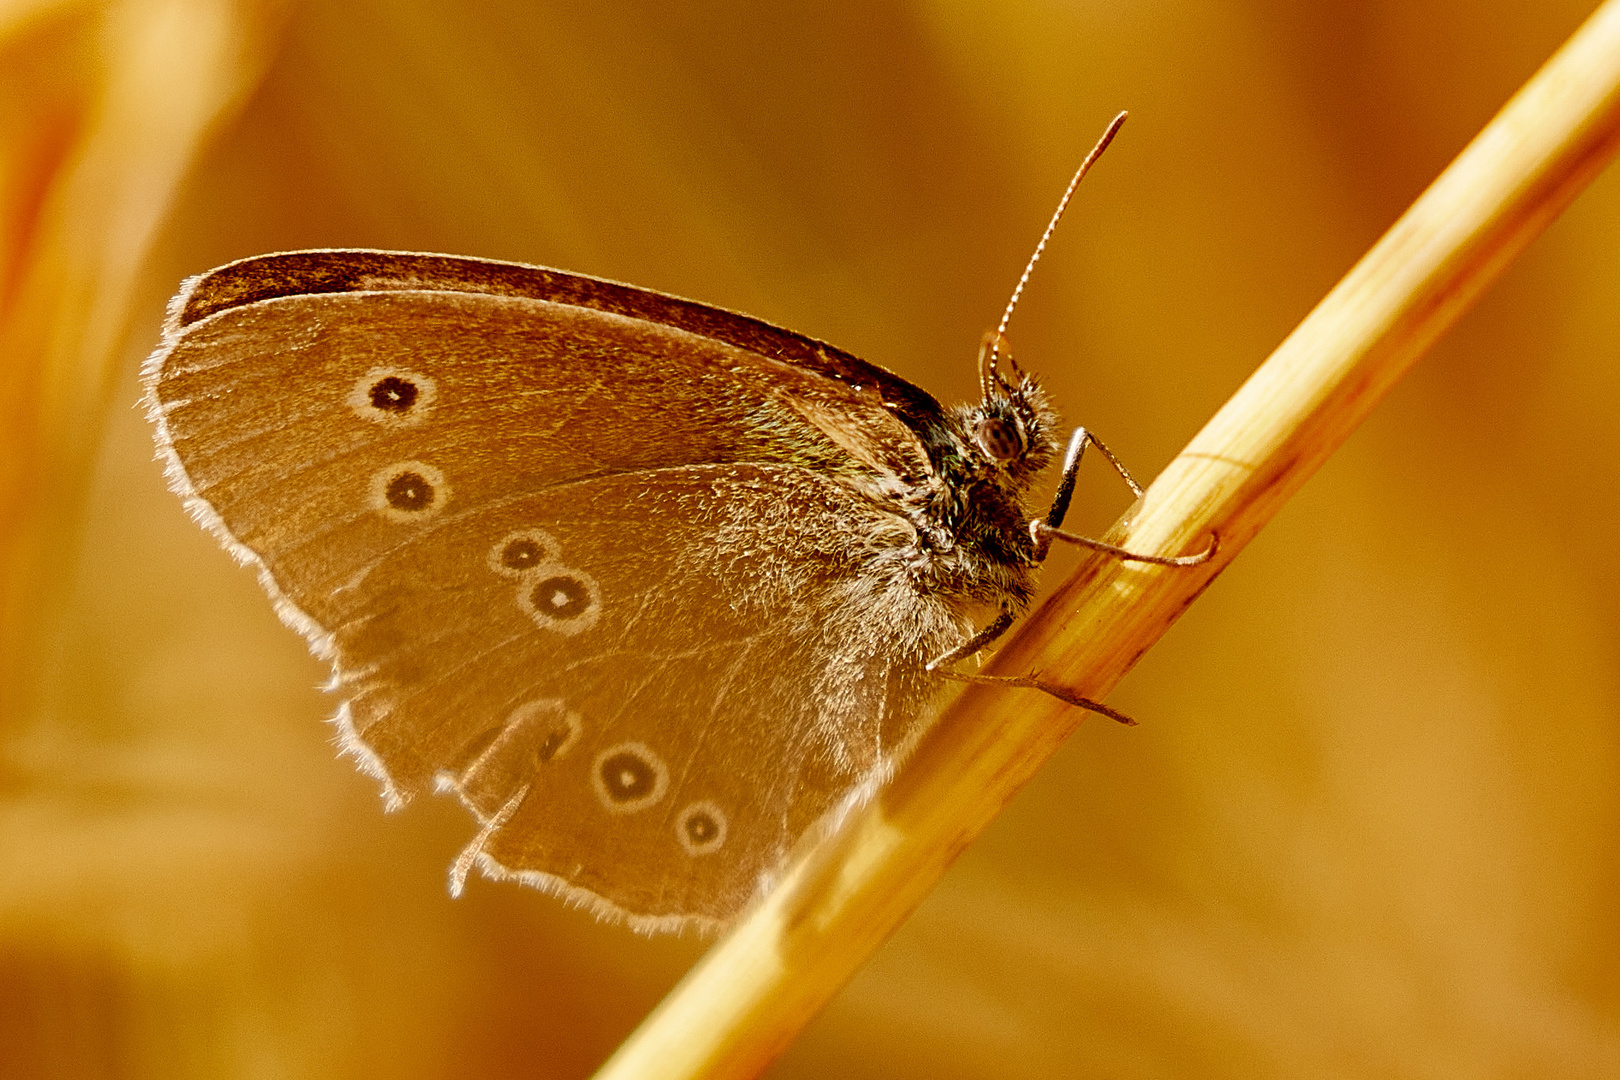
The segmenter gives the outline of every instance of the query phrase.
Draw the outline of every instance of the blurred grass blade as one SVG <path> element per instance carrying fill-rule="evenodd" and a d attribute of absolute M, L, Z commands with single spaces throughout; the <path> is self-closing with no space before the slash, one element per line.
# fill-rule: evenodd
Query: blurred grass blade
<path fill-rule="evenodd" d="M 282 4 L 207 0 L 126 0 L 118 3 L 42 3 L 21 7 L 0 20 L 0 116 L 5 155 L 0 158 L 0 337 L 0 586 L 0 720 L 14 720 L 27 701 L 74 547 L 74 532 L 115 375 L 140 268 L 184 178 L 212 130 L 259 81 Z"/>
<path fill-rule="evenodd" d="M 1171 571 L 1103 558 L 1089 560 L 996 658 L 994 671 L 1040 674 L 1095 699 L 1108 691 L 1364 418 L 1402 374 L 1609 161 L 1620 143 L 1620 0 L 1609 0 L 1552 58 L 1287 339 L 1152 485 L 1141 505 L 1107 537 L 1134 550 L 1172 554 L 1196 550 L 1213 530 L 1220 538 L 1220 553 L 1210 565 Z M 1084 714 L 1037 694 L 972 686 L 957 699 L 890 788 L 851 820 L 833 841 L 801 854 L 781 885 L 716 946 L 603 1067 L 600 1079 L 738 1077 L 756 1074 L 775 1056 L 923 898 L 943 871 L 1074 728 Z"/>

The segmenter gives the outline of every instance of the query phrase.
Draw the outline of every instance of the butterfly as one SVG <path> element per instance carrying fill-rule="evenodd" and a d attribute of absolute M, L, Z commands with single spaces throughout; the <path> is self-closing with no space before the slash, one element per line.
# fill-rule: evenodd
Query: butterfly
<path fill-rule="evenodd" d="M 173 490 L 235 557 L 256 569 L 279 614 L 332 666 L 340 748 L 381 783 L 390 809 L 430 789 L 459 797 L 480 827 L 450 871 L 457 894 L 470 870 L 524 882 L 645 931 L 719 927 L 766 887 L 799 836 L 883 783 L 928 725 L 941 678 L 977 679 L 951 669 L 1004 631 L 1032 598 L 1035 570 L 1060 527 L 1087 432 L 1071 439 L 1057 501 L 1042 519 L 1024 506 L 1030 485 L 1057 453 L 1058 418 L 1038 382 L 1013 366 L 998 330 L 981 353 L 981 400 L 950 409 L 897 375 L 815 340 L 743 315 L 633 287 L 546 268 L 454 256 L 322 249 L 251 257 L 187 280 L 170 306 L 161 344 L 143 370 L 146 401 Z"/>

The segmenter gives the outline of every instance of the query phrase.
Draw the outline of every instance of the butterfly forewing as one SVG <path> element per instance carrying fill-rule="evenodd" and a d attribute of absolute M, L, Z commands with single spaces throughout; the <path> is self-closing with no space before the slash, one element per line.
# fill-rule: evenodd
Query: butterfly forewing
<path fill-rule="evenodd" d="M 935 606 L 918 606 L 899 578 L 874 572 L 873 553 L 905 547 L 912 527 L 862 492 L 927 470 L 920 444 L 884 405 L 880 380 L 839 379 L 777 355 L 751 321 L 734 335 L 752 348 L 620 312 L 494 292 L 406 289 L 275 294 L 207 304 L 207 276 L 181 297 L 166 343 L 148 371 L 149 396 L 182 493 L 242 558 L 259 563 L 283 614 L 332 659 L 348 737 L 402 799 L 437 783 L 457 792 L 483 823 L 481 864 L 651 925 L 727 917 L 752 894 L 792 840 L 850 790 L 878 776 L 917 727 L 927 687 L 915 656 L 960 638 L 958 622 Z M 849 625 L 854 610 L 898 614 L 892 631 Z"/>

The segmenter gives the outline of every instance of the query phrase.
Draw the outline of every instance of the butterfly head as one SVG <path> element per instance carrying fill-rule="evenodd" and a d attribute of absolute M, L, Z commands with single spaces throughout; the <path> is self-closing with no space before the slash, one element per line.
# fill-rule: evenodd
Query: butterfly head
<path fill-rule="evenodd" d="M 959 416 L 960 428 L 971 455 L 978 460 L 980 471 L 1021 491 L 1050 461 L 1057 449 L 1053 436 L 1058 420 L 1041 385 L 1017 367 L 1004 337 L 994 331 L 986 336 L 980 352 L 981 401 L 964 408 Z"/>
<path fill-rule="evenodd" d="M 936 459 L 943 496 L 933 510 L 949 539 L 940 549 L 951 551 L 949 588 L 1003 605 L 1026 602 L 1032 586 L 1026 571 L 1039 561 L 1028 532 L 1029 510 L 1025 504 L 1030 485 L 1059 449 L 1053 436 L 1059 421 L 1038 381 L 1019 372 L 1010 377 L 994 371 L 984 384 L 981 399 L 948 409 Z"/>

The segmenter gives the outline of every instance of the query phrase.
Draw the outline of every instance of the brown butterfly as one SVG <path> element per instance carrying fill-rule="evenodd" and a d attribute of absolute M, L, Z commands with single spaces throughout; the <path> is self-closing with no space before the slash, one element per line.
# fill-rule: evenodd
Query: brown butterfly
<path fill-rule="evenodd" d="M 1054 507 L 1032 523 L 1024 493 L 1057 451 L 1055 414 L 1033 378 L 1001 372 L 999 330 L 981 355 L 981 401 L 949 409 L 901 378 L 813 339 L 737 314 L 631 287 L 539 267 L 447 256 L 332 249 L 252 257 L 189 279 L 171 303 L 162 343 L 144 370 L 147 401 L 174 490 L 239 560 L 255 566 L 280 615 L 333 664 L 341 747 L 382 783 L 391 808 L 430 788 L 456 793 L 483 826 L 451 871 L 454 892 L 474 864 L 492 878 L 513 877 L 645 930 L 720 925 L 767 885 L 790 845 L 814 823 L 880 785 L 927 725 L 939 677 L 978 679 L 947 668 L 992 641 L 1030 601 L 1035 569 L 1061 524 L 1087 433 L 1075 432 Z M 1110 709 L 1029 680 L 1014 680 L 1118 717 Z"/>

